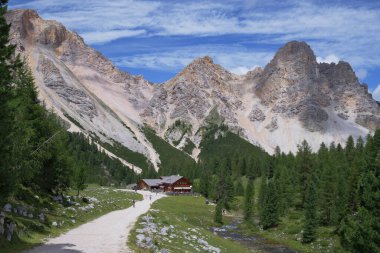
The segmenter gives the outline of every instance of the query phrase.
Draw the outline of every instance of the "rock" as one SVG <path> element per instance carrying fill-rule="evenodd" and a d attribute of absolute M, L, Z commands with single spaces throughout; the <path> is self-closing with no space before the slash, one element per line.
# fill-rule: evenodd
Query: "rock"
<path fill-rule="evenodd" d="M 338 116 L 343 119 L 346 120 L 350 117 L 346 114 L 344 113 L 338 113 Z"/>
<path fill-rule="evenodd" d="M 62 196 L 60 195 L 56 195 L 58 196 L 52 196 L 53 201 L 58 202 L 62 202 L 63 200 Z"/>
<path fill-rule="evenodd" d="M 209 252 L 216 253 L 221 253 L 221 249 L 213 246 L 209 246 L 208 249 Z"/>
<path fill-rule="evenodd" d="M 278 129 L 278 127 L 277 118 L 272 118 L 270 123 L 264 127 L 267 129 L 271 132 L 276 131 L 274 130 Z"/>
<path fill-rule="evenodd" d="M 90 197 L 89 199 L 88 197 L 89 202 L 95 203 L 99 203 L 99 200 L 94 197 Z"/>
<path fill-rule="evenodd" d="M 76 222 L 73 218 L 71 221 L 74 225 Z"/>
<path fill-rule="evenodd" d="M 257 121 L 264 121 L 266 117 L 265 116 L 262 110 L 260 109 L 256 106 L 255 106 L 250 113 L 248 117 L 249 117 L 250 120 L 254 122 Z"/>
<path fill-rule="evenodd" d="M 303 124 L 303 126 L 307 129 L 312 132 L 316 131 L 320 131 L 324 130 L 324 122 L 328 120 L 328 115 L 324 110 L 319 107 L 311 105 L 312 106 L 305 106 L 302 110 L 301 108 L 301 112 L 299 115 L 299 119 Z"/>
<path fill-rule="evenodd" d="M 27 215 L 29 216 L 27 217 L 32 219 L 34 217 L 32 213 L 30 213 Z"/>
<path fill-rule="evenodd" d="M 44 212 L 43 214 L 42 212 L 38 214 L 38 218 L 40 221 L 41 222 L 45 222 L 45 217 Z"/>
<path fill-rule="evenodd" d="M 4 211 L 7 212 L 12 212 L 12 205 L 8 203 L 9 204 L 6 204 L 3 208 Z"/>
<path fill-rule="evenodd" d="M 160 234 L 163 235 L 167 235 L 168 233 L 169 228 L 168 227 L 164 227 L 160 230 Z"/>
<path fill-rule="evenodd" d="M 202 245 L 208 246 L 209 245 L 208 242 L 202 239 L 198 239 L 198 241 L 197 242 Z"/>
<path fill-rule="evenodd" d="M 161 248 L 160 253 L 168 253 L 170 252 L 166 249 L 162 249 Z"/>
<path fill-rule="evenodd" d="M 0 215 L 0 235 L 3 235 L 5 231 L 4 225 L 5 221 L 5 213 L 1 212 Z"/>
<path fill-rule="evenodd" d="M 374 130 L 380 128 L 380 117 L 377 117 L 373 115 L 358 115 L 356 119 L 355 120 L 356 123 L 365 127 L 370 128 L 368 129 Z"/>
<path fill-rule="evenodd" d="M 137 241 L 141 242 L 145 240 L 145 235 L 143 234 L 138 234 L 136 237 Z"/>
<path fill-rule="evenodd" d="M 145 239 L 145 243 L 147 247 L 151 247 L 153 245 L 153 241 L 151 237 L 146 237 Z"/>
<path fill-rule="evenodd" d="M 59 224 L 55 221 L 53 221 L 52 224 L 53 227 L 57 227 L 58 225 Z"/>
<path fill-rule="evenodd" d="M 12 220 L 11 222 L 7 224 L 7 235 L 6 239 L 9 241 L 11 241 L 12 240 L 13 234 L 17 226 L 16 223 L 15 224 Z"/>

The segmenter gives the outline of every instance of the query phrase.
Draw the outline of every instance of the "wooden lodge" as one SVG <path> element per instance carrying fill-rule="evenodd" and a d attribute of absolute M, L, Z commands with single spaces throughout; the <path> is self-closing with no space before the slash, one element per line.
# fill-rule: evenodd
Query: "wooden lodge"
<path fill-rule="evenodd" d="M 192 185 L 189 179 L 178 175 L 172 175 L 170 176 L 162 176 L 158 179 L 141 179 L 137 184 L 138 189 L 144 190 L 156 190 L 166 192 L 183 193 L 187 193 L 192 191 Z"/>

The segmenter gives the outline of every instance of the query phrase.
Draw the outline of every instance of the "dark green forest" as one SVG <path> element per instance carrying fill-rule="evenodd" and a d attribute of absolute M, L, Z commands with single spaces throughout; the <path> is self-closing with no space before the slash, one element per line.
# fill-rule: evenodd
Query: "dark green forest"
<path fill-rule="evenodd" d="M 215 140 L 216 127 L 211 127 L 207 132 L 202 144 L 202 151 L 198 165 L 200 169 L 200 178 L 196 179 L 194 187 L 206 197 L 212 199 L 217 203 L 215 211 L 215 222 L 222 222 L 221 208 L 229 209 L 235 197 L 244 195 L 244 218 L 246 222 L 252 222 L 254 217 L 258 217 L 260 225 L 264 230 L 277 227 L 283 217 L 287 216 L 290 210 L 297 210 L 302 212 L 304 216 L 304 225 L 302 231 L 302 242 L 306 244 L 318 240 L 316 230 L 321 226 L 335 227 L 334 234 L 338 235 L 341 241 L 341 245 L 349 252 L 379 252 L 380 244 L 380 129 L 372 135 L 367 135 L 365 142 L 361 137 L 355 141 L 351 136 L 347 139 L 345 147 L 332 143 L 328 146 L 322 143 L 318 151 L 314 154 L 306 141 L 299 145 L 296 153 L 285 154 L 277 147 L 274 156 L 269 156 L 266 152 L 252 145 L 230 132 L 224 127 L 219 127 L 225 131 Z M 252 186 L 255 179 L 260 181 L 259 191 L 255 193 Z M 242 184 L 242 178 L 249 178 L 245 190 Z"/>

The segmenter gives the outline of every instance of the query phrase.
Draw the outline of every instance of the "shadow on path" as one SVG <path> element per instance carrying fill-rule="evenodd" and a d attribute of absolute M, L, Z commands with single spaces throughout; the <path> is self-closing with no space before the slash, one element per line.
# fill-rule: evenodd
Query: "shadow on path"
<path fill-rule="evenodd" d="M 47 244 L 40 246 L 36 247 L 29 251 L 27 252 L 30 253 L 82 253 L 82 251 L 74 249 L 69 249 L 71 248 L 77 246 L 73 244 Z"/>

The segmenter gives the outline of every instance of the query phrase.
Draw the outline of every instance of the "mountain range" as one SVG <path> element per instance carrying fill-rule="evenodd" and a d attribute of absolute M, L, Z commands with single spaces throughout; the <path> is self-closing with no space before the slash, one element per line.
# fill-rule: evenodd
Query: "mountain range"
<path fill-rule="evenodd" d="M 158 171 L 160 163 L 159 154 L 144 133 L 144 128 L 148 127 L 154 130 L 156 134 L 181 151 L 191 144 L 192 148 L 190 155 L 196 160 L 198 156 L 204 127 L 210 124 L 224 124 L 233 132 L 238 133 L 241 137 L 271 153 L 278 145 L 283 152 L 296 151 L 298 145 L 305 139 L 315 151 L 321 143 L 343 143 L 350 134 L 355 138 L 363 136 L 380 127 L 380 106 L 372 97 L 366 84 L 361 84 L 349 63 L 341 61 L 337 64 L 317 63 L 315 54 L 306 42 L 292 41 L 281 47 L 270 62 L 263 68 L 257 68 L 244 75 L 235 75 L 216 63 L 208 56 L 196 59 L 173 78 L 162 84 L 151 83 L 140 76 L 135 76 L 120 70 L 109 60 L 100 53 L 88 46 L 78 34 L 67 29 L 59 22 L 42 19 L 34 10 L 11 10 L 6 15 L 7 20 L 11 25 L 11 43 L 15 44 L 18 52 L 25 58 L 34 76 L 41 100 L 64 120 L 70 123 L 69 131 L 82 132 L 91 137 L 96 142 L 122 146 L 131 151 L 143 154 Z M 108 149 L 110 156 L 118 156 Z M 141 169 L 134 165 L 136 172 Z M 127 161 L 122 159 L 127 164 L 131 164 Z"/>

